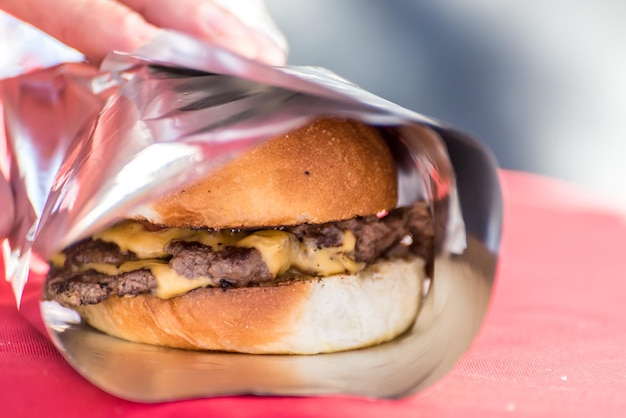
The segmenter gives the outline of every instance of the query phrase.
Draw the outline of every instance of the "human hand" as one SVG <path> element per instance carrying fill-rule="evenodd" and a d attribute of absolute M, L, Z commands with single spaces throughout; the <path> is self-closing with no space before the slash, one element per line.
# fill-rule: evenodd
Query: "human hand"
<path fill-rule="evenodd" d="M 286 58 L 283 45 L 279 45 L 268 35 L 268 31 L 255 29 L 245 24 L 230 11 L 218 4 L 220 0 L 54 0 L 0 0 L 1 9 L 38 28 L 83 54 L 91 62 L 98 63 L 113 50 L 128 52 L 136 49 L 152 37 L 159 28 L 175 29 L 206 40 L 244 56 L 272 65 L 284 65 Z M 228 4 L 246 7 L 246 12 L 255 11 L 255 20 L 262 29 L 273 27 L 261 1 L 256 0 L 244 2 L 231 0 Z"/>
<path fill-rule="evenodd" d="M 273 65 L 284 65 L 286 58 L 284 40 L 267 14 L 262 0 L 229 0 L 224 3 L 228 8 L 219 5 L 220 0 L 8 0 L 0 0 L 0 9 L 36 27 L 83 54 L 90 62 L 97 64 L 112 51 L 131 51 L 139 47 L 148 40 L 161 28 L 175 29 L 201 38 L 249 58 Z M 15 206 L 11 187 L 0 171 L 0 241 L 8 236 L 13 225 Z M 233 14 L 234 7 L 238 7 L 246 13 L 246 24 Z"/>

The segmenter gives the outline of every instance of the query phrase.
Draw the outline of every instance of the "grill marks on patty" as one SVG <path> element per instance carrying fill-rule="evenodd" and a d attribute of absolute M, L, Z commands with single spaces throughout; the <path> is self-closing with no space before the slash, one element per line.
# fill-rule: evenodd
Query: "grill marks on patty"
<path fill-rule="evenodd" d="M 433 256 L 433 245 L 434 239 L 432 218 L 428 206 L 421 201 L 410 207 L 393 210 L 381 220 L 374 216 L 348 220 L 339 222 L 335 225 L 341 230 L 351 230 L 357 240 L 355 251 L 355 260 L 370 263 L 383 255 L 401 256 L 411 254 L 419 256 L 429 261 Z M 410 245 L 403 244 L 405 237 L 410 237 Z"/>
<path fill-rule="evenodd" d="M 116 244 L 102 241 L 88 239 L 73 245 L 66 250 L 66 260 L 63 268 L 53 268 L 48 275 L 47 284 L 48 294 L 64 305 L 74 306 L 99 303 L 113 294 L 120 296 L 134 295 L 151 292 L 157 288 L 157 280 L 147 268 L 111 276 L 92 270 L 81 272 L 71 268 L 82 264 L 101 263 L 114 265 L 118 267 L 125 262 L 138 259 L 133 253 L 123 253 Z M 216 279 L 211 285 L 225 287 L 243 287 L 253 283 L 270 282 L 273 278 L 259 251 L 255 248 L 244 248 L 228 246 L 218 251 L 197 242 L 171 241 L 164 250 L 172 256 L 168 264 L 177 274 L 191 279 L 197 277 L 210 277 Z"/>
<path fill-rule="evenodd" d="M 122 252 L 116 244 L 97 240 L 88 239 L 72 245 L 65 250 L 66 260 L 63 269 L 52 268 L 48 275 L 47 282 L 48 293 L 55 295 L 55 299 L 65 305 L 75 306 L 83 304 L 93 304 L 101 302 L 112 294 L 120 296 L 148 293 L 157 288 L 157 280 L 149 270 L 137 270 L 115 276 L 111 276 L 91 270 L 78 273 L 73 271 L 71 267 L 90 263 L 109 264 L 118 266 L 128 261 L 137 260 L 135 254 Z"/>
<path fill-rule="evenodd" d="M 54 299 L 65 306 L 75 306 L 99 303 L 113 294 L 120 296 L 135 295 L 145 293 L 149 293 L 157 288 L 157 281 L 150 271 L 145 269 L 133 271 L 115 276 L 110 276 L 91 270 L 80 273 L 73 273 L 67 270 L 60 270 L 52 269 L 48 276 L 47 285 L 47 291 L 49 295 L 54 295 Z"/>
<path fill-rule="evenodd" d="M 131 252 L 122 252 L 117 244 L 98 240 L 87 239 L 74 244 L 70 246 L 63 251 L 66 256 L 66 267 L 77 265 L 94 263 L 101 264 L 109 264 L 118 266 L 128 261 L 136 260 L 137 258 L 135 254 Z"/>
<path fill-rule="evenodd" d="M 428 261 L 427 269 L 431 271 L 434 252 L 432 219 L 428 206 L 423 202 L 418 202 L 411 207 L 395 209 L 382 218 L 371 216 L 317 225 L 301 225 L 278 228 L 296 236 L 299 240 L 312 239 L 319 248 L 342 246 L 343 231 L 350 230 L 356 239 L 354 258 L 357 262 L 373 263 L 378 257 L 416 255 Z M 138 260 L 135 254 L 122 252 L 116 244 L 97 240 L 87 239 L 68 247 L 64 252 L 66 256 L 63 268 L 52 268 L 47 278 L 47 290 L 50 297 L 65 305 L 74 306 L 99 303 L 112 294 L 122 296 L 149 293 L 157 288 L 157 279 L 146 269 L 110 276 L 92 270 L 77 272 L 76 266 L 94 263 L 118 266 L 128 261 Z M 229 287 L 241 287 L 273 281 L 273 278 L 258 249 L 229 246 L 217 249 L 199 243 L 173 240 L 163 250 L 170 255 L 169 266 L 180 275 L 188 278 L 201 277 L 215 278 L 214 286 Z"/>
<path fill-rule="evenodd" d="M 228 246 L 223 249 L 216 251 L 210 247 L 196 242 L 174 241 L 167 245 L 165 251 L 172 255 L 169 264 L 179 275 L 189 278 L 200 277 L 211 277 L 216 279 L 215 285 L 219 284 L 224 287 L 223 280 L 232 286 L 243 287 L 253 283 L 262 283 L 274 279 L 263 259 L 260 251 L 255 248 L 247 248 Z"/>

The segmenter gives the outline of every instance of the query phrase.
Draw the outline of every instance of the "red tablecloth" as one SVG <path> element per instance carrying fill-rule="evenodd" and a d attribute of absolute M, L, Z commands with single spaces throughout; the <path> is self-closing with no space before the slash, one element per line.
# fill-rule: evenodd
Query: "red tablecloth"
<path fill-rule="evenodd" d="M 472 349 L 443 381 L 425 393 L 400 401 L 375 401 L 356 398 L 279 398 L 231 397 L 149 405 L 137 404 L 112 397 L 87 382 L 65 363 L 50 342 L 16 312 L 8 284 L 0 279 L 0 416 L 84 417 L 139 416 L 163 417 L 167 416 L 278 417 L 286 416 L 423 417 L 495 416 L 598 417 L 626 417 L 626 221 L 616 213 L 597 203 L 592 195 L 564 182 L 522 173 L 504 172 L 503 178 L 507 216 L 496 292 L 493 304 L 483 329 Z"/>

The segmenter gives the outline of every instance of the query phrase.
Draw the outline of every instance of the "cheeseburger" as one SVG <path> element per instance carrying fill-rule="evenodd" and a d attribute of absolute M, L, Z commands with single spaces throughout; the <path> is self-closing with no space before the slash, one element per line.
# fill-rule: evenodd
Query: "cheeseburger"
<path fill-rule="evenodd" d="M 87 323 L 101 331 L 126 340 L 176 348 L 271 354 L 311 354 L 355 349 L 389 341 L 406 331 L 414 322 L 420 303 L 423 282 L 433 258 L 433 224 L 428 206 L 422 201 L 407 207 L 397 207 L 398 189 L 397 170 L 392 152 L 378 130 L 355 121 L 340 119 L 320 119 L 306 126 L 271 139 L 218 169 L 202 180 L 143 207 L 110 228 L 69 246 L 52 259 L 46 287 L 47 297 L 77 311 Z"/>

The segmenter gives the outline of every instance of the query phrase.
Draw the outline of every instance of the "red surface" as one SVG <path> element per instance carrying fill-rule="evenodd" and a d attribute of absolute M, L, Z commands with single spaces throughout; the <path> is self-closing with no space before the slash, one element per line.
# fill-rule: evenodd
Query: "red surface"
<path fill-rule="evenodd" d="M 401 401 L 376 401 L 354 398 L 269 398 L 239 397 L 176 402 L 167 404 L 145 405 L 119 400 L 92 386 L 69 367 L 46 339 L 15 310 L 8 285 L 0 279 L 0 416 L 82 417 L 139 416 L 164 417 L 174 416 L 271 417 L 291 416 L 418 417 L 500 416 L 531 417 L 626 417 L 626 221 L 610 210 L 596 203 L 591 195 L 566 183 L 527 174 L 504 172 L 507 215 L 497 289 L 492 308 L 482 331 L 472 349 L 443 381 L 423 394 Z"/>

